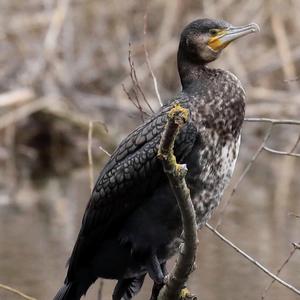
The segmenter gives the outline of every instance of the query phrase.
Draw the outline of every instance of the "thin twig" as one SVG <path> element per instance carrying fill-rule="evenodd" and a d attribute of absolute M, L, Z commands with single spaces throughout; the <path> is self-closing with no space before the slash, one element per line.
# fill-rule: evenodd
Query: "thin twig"
<path fill-rule="evenodd" d="M 282 151 L 276 150 L 266 146 L 264 146 L 263 149 L 268 152 L 273 153 L 271 154 L 282 155 L 296 157 L 300 157 L 300 154 L 296 153 L 292 153 L 289 151 Z"/>
<path fill-rule="evenodd" d="M 137 104 L 141 107 L 138 94 L 140 92 L 144 100 L 145 99 L 146 99 L 144 94 L 139 84 L 136 73 L 134 61 L 133 61 L 131 53 L 131 45 L 129 42 L 128 55 L 128 60 L 130 68 L 130 75 L 132 83 L 132 88 L 134 95 Z"/>
<path fill-rule="evenodd" d="M 92 146 L 93 128 L 93 121 L 89 121 L 88 141 L 88 155 L 89 169 L 89 173 L 90 189 L 91 193 L 92 193 L 94 185 L 94 168 L 93 163 Z M 102 278 L 100 280 L 97 298 L 98 300 L 102 300 L 102 294 L 104 282 Z M 107 154 L 108 154 L 102 147 L 101 149 Z"/>
<path fill-rule="evenodd" d="M 293 292 L 298 295 L 300 295 L 300 290 L 288 283 L 283 280 L 274 274 L 261 264 L 245 252 L 239 248 L 229 240 L 226 238 L 210 225 L 206 222 L 206 227 L 212 232 L 216 235 L 224 242 L 236 251 L 253 264 L 261 270 L 270 277 Z"/>
<path fill-rule="evenodd" d="M 289 153 L 293 153 L 296 149 L 300 141 L 300 134 L 299 134 L 297 139 L 295 143 L 289 152 Z"/>
<path fill-rule="evenodd" d="M 133 59 L 132 61 L 131 52 L 129 48 L 129 61 L 131 68 L 131 70 L 133 77 L 134 86 L 141 95 L 143 100 L 146 104 L 151 112 L 154 113 L 154 111 L 151 106 L 147 99 L 139 82 L 136 71 L 134 64 L 134 63 Z"/>
<path fill-rule="evenodd" d="M 140 113 L 141 121 L 144 122 L 144 115 L 148 115 L 149 117 L 149 114 L 148 113 L 144 111 L 139 102 L 136 103 L 135 99 L 134 101 L 130 94 L 127 90 L 125 86 L 122 84 L 123 91 L 124 91 L 127 96 L 127 97 L 132 104 L 138 109 Z"/>
<path fill-rule="evenodd" d="M 128 56 L 128 60 L 130 67 L 130 75 L 132 83 L 132 89 L 133 95 L 135 99 L 135 102 L 137 107 L 141 113 L 142 122 L 144 120 L 143 117 L 143 110 L 139 100 L 137 86 L 134 74 L 135 70 L 134 63 L 131 58 L 131 54 L 130 43 L 129 45 Z"/>
<path fill-rule="evenodd" d="M 130 76 L 132 83 L 132 90 L 135 101 L 130 95 L 129 92 L 125 89 L 125 85 L 122 84 L 123 89 L 127 95 L 129 99 L 138 109 L 141 113 L 142 121 L 144 120 L 143 118 L 143 114 L 145 114 L 145 113 L 139 99 L 139 95 L 141 95 L 143 100 L 146 104 L 151 112 L 151 113 L 155 113 L 151 106 L 146 97 L 140 85 L 137 75 L 133 59 L 132 60 L 131 49 L 131 45 L 129 42 L 128 56 L 128 60 L 130 68 Z"/>
<path fill-rule="evenodd" d="M 283 82 L 290 82 L 299 81 L 300 79 L 300 77 L 294 77 L 296 78 L 284 79 Z"/>
<path fill-rule="evenodd" d="M 88 154 L 89 172 L 90 190 L 92 194 L 94 183 L 94 172 L 93 163 L 92 148 L 92 144 L 93 126 L 93 122 L 91 121 L 89 122 L 88 139 L 88 148 L 87 150 Z"/>
<path fill-rule="evenodd" d="M 104 148 L 100 145 L 98 146 L 100 150 L 104 152 L 107 156 L 111 157 L 111 154 Z"/>
<path fill-rule="evenodd" d="M 276 273 L 276 277 L 277 276 L 281 273 L 282 269 L 286 266 L 294 254 L 296 252 L 297 248 L 293 242 L 293 248 L 288 256 L 279 268 Z M 276 280 L 274 278 L 268 285 L 265 289 L 261 298 L 261 299 L 265 299 L 270 288 L 271 288 L 273 284 Z"/>
<path fill-rule="evenodd" d="M 34 99 L 35 98 L 35 94 L 32 88 L 20 88 L 15 90 L 10 91 L 0 94 L 0 108 L 4 108 L 15 106 L 26 103 L 27 102 Z"/>
<path fill-rule="evenodd" d="M 157 51 L 152 55 L 153 67 L 157 68 L 163 65 L 168 58 L 173 55 L 174 55 L 177 50 L 178 46 L 177 40 L 174 38 L 170 40 L 161 45 Z M 147 76 L 149 72 L 149 70 L 146 62 L 136 68 L 137 73 L 138 71 L 140 81 L 144 81 Z M 116 84 L 113 90 L 116 93 L 119 89 L 120 83 L 122 82 L 126 84 L 126 86 L 130 86 L 131 82 L 131 80 L 130 75 L 128 75 Z"/>
<path fill-rule="evenodd" d="M 0 116 L 0 130 L 5 128 L 24 119 L 34 113 L 49 107 L 55 103 L 48 97 L 44 97 L 39 99 L 32 101 L 29 102 L 19 106 Z"/>
<path fill-rule="evenodd" d="M 278 124 L 293 125 L 300 125 L 300 120 L 284 119 L 278 119 L 266 118 L 262 118 L 246 117 L 244 120 L 244 121 L 249 122 L 256 122 L 269 123 L 273 123 L 274 125 Z"/>
<path fill-rule="evenodd" d="M 146 44 L 147 28 L 147 11 L 144 16 L 144 41 L 143 45 L 144 47 L 144 51 L 148 68 L 153 80 L 155 90 L 158 101 L 161 107 L 163 105 L 158 88 L 157 80 L 155 75 L 154 74 L 151 64 L 149 55 Z"/>
<path fill-rule="evenodd" d="M 51 54 L 52 55 L 55 50 L 56 46 L 57 46 L 58 38 L 61 32 L 67 13 L 68 12 L 71 0 L 63 0 L 57 2 L 57 7 L 56 7 L 52 16 L 48 31 L 47 32 L 44 43 L 45 50 L 47 54 Z"/>
<path fill-rule="evenodd" d="M 8 291 L 18 295 L 23 298 L 29 300 L 37 300 L 37 299 L 27 295 L 20 291 L 16 289 L 6 285 L 0 283 L 0 288 Z"/>
<path fill-rule="evenodd" d="M 18 177 L 19 179 L 18 173 L 16 153 L 17 148 L 16 147 L 16 140 L 17 128 L 16 124 L 12 124 L 6 128 L 3 138 L 4 145 L 6 146 L 8 153 L 8 159 L 6 159 L 6 161 L 3 172 L 4 172 L 6 180 L 7 192 L 9 196 L 10 201 L 12 204 L 16 203 L 16 195 L 18 188 Z"/>

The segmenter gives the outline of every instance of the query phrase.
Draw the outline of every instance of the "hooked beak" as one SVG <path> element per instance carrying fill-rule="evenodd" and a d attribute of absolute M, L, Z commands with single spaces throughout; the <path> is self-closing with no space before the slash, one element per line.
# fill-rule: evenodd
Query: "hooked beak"
<path fill-rule="evenodd" d="M 218 32 L 216 36 L 211 37 L 208 42 L 208 45 L 212 50 L 217 52 L 223 49 L 233 41 L 247 35 L 251 33 L 259 32 L 260 30 L 258 25 L 254 23 L 245 26 L 233 27 L 229 27 L 225 29 Z"/>

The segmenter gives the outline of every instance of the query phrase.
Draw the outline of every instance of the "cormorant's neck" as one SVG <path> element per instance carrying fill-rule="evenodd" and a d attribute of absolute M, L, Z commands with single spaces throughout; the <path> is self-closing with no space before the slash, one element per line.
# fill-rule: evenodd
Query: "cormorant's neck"
<path fill-rule="evenodd" d="M 208 68 L 207 67 L 205 62 L 197 60 L 193 60 L 182 48 L 183 47 L 179 47 L 177 55 L 177 62 L 179 75 L 180 77 L 183 90 L 185 89 L 193 83 L 197 81 L 201 81 L 201 77 L 206 73 Z"/>

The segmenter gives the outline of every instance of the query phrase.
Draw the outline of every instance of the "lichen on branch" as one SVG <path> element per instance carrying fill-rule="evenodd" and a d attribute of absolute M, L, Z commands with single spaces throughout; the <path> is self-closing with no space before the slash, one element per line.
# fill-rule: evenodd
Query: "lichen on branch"
<path fill-rule="evenodd" d="M 185 180 L 187 169 L 185 165 L 177 164 L 176 158 L 173 150 L 176 137 L 180 131 L 180 130 L 188 120 L 189 115 L 188 110 L 177 104 L 168 112 L 168 120 L 160 142 L 158 156 L 162 161 L 163 167 L 169 181 L 172 190 L 174 194 L 180 209 L 183 228 L 183 232 L 184 242 L 182 246 L 177 260 L 174 267 L 170 273 L 167 281 L 160 293 L 158 299 L 161 300 L 196 299 L 185 287 L 187 281 L 190 274 L 194 269 L 197 244 L 197 229 L 195 213 L 189 190 Z"/>

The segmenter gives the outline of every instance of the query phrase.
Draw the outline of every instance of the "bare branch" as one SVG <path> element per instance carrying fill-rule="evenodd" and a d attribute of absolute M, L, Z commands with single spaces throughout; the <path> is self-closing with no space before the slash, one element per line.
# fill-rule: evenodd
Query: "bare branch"
<path fill-rule="evenodd" d="M 140 85 L 138 84 L 137 79 L 136 72 L 135 70 L 134 63 L 131 58 L 131 54 L 130 43 L 129 45 L 128 56 L 128 60 L 130 67 L 130 75 L 132 82 L 132 88 L 133 94 L 135 101 L 137 107 L 141 113 L 141 117 L 143 122 L 144 120 L 142 112 L 144 113 L 144 112 L 140 103 L 139 97 L 138 94 L 138 90 L 140 90 L 136 87 Z M 130 93 L 126 94 L 129 95 L 129 94 Z M 123 88 L 124 90 L 124 85 Z"/>
<path fill-rule="evenodd" d="M 299 77 L 294 77 L 296 78 L 285 79 L 282 81 L 286 82 L 290 82 L 299 81 L 300 79 Z"/>
<path fill-rule="evenodd" d="M 229 240 L 226 238 L 210 225 L 206 222 L 206 227 L 212 232 L 216 235 L 224 242 L 236 251 L 253 264 L 261 270 L 270 277 L 296 294 L 300 296 L 300 290 L 288 283 L 283 280 L 274 274 L 261 264 L 245 252 L 239 248 Z"/>
<path fill-rule="evenodd" d="M 135 96 L 137 101 L 139 101 L 138 96 L 138 91 L 142 97 L 143 100 L 146 104 L 152 113 L 154 113 L 154 112 L 147 99 L 141 87 L 137 76 L 136 71 L 134 64 L 134 61 L 132 60 L 131 51 L 131 44 L 129 44 L 128 57 L 128 59 L 130 67 L 130 73 L 133 85 L 133 88 L 135 92 Z"/>
<path fill-rule="evenodd" d="M 131 45 L 129 42 L 128 56 L 128 60 L 130 68 L 130 76 L 132 84 L 132 91 L 134 99 L 130 96 L 130 94 L 126 89 L 124 84 L 122 84 L 123 89 L 127 95 L 129 99 L 138 109 L 141 113 L 142 121 L 144 121 L 143 114 L 147 114 L 149 117 L 149 114 L 144 111 L 141 104 L 139 98 L 140 94 L 144 102 L 148 107 L 152 114 L 154 111 L 151 106 L 146 97 L 141 87 L 138 79 L 137 76 L 135 67 L 134 62 L 132 59 L 131 50 Z"/>
<path fill-rule="evenodd" d="M 150 60 L 149 55 L 146 44 L 147 26 L 147 11 L 144 16 L 144 42 L 143 47 L 144 45 L 144 51 L 148 68 L 150 73 L 152 77 L 155 90 L 158 101 L 160 105 L 160 106 L 164 106 L 163 105 L 158 88 L 157 80 L 155 75 L 154 74 L 151 64 Z"/>
<path fill-rule="evenodd" d="M 93 163 L 92 148 L 92 144 L 93 126 L 93 122 L 91 121 L 89 122 L 88 139 L 88 148 L 87 150 L 88 154 L 89 172 L 90 190 L 92 194 L 94 183 L 94 172 Z"/>
<path fill-rule="evenodd" d="M 178 44 L 177 43 L 177 39 L 173 38 L 172 39 L 161 45 L 159 48 L 152 56 L 153 68 L 157 68 L 164 64 L 165 61 L 172 55 L 177 51 Z M 146 62 L 137 67 L 136 69 L 138 72 L 140 81 L 144 81 L 148 74 L 149 69 L 148 68 L 147 64 Z M 131 82 L 131 78 L 128 74 L 126 77 L 120 81 L 126 84 L 126 86 L 130 86 Z M 115 86 L 113 90 L 116 93 L 119 89 L 120 83 L 118 82 Z"/>
<path fill-rule="evenodd" d="M 279 151 L 266 146 L 263 147 L 264 150 L 273 154 L 282 155 L 296 157 L 300 157 L 300 154 L 296 153 L 292 153 L 289 151 Z"/>
<path fill-rule="evenodd" d="M 16 123 L 21 120 L 24 119 L 32 114 L 36 112 L 44 109 L 50 106 L 51 101 L 49 97 L 45 97 L 38 99 L 24 104 L 0 116 L 0 130 L 5 128 L 12 124 Z"/>
<path fill-rule="evenodd" d="M 16 289 L 6 285 L 0 283 L 0 288 L 8 291 L 20 296 L 21 297 L 28 300 L 37 300 L 37 299 L 27 295 L 20 291 Z"/>
<path fill-rule="evenodd" d="M 188 119 L 188 111 L 177 104 L 168 114 L 168 121 L 162 136 L 159 148 L 158 156 L 162 161 L 164 170 L 168 178 L 170 185 L 175 196 L 180 209 L 183 227 L 184 243 L 174 267 L 170 273 L 166 284 L 159 295 L 159 300 L 174 300 L 179 299 L 180 293 L 188 279 L 189 275 L 193 269 L 196 255 L 197 245 L 197 228 L 194 208 L 190 197 L 190 193 L 185 181 L 185 176 L 187 172 L 186 166 L 177 164 L 173 151 L 175 139 L 180 129 Z M 185 296 L 186 298 L 190 297 L 189 292 Z"/>
<path fill-rule="evenodd" d="M 9 107 L 22 104 L 27 102 L 35 98 L 35 94 L 33 90 L 29 88 L 20 88 L 18 89 L 0 94 L 0 108 Z"/>
<path fill-rule="evenodd" d="M 122 84 L 123 91 L 126 93 L 127 97 L 132 104 L 138 109 L 140 113 L 141 121 L 144 122 L 144 115 L 148 115 L 149 114 L 145 112 L 141 106 L 139 101 L 137 98 L 137 101 L 132 98 L 129 92 L 130 91 L 127 91 L 126 87 Z"/>
<path fill-rule="evenodd" d="M 98 146 L 100 150 L 104 152 L 109 158 L 111 155 L 107 150 L 100 145 L 101 146 Z"/>
<path fill-rule="evenodd" d="M 49 28 L 45 38 L 44 44 L 45 50 L 48 55 L 52 55 L 57 45 L 59 35 L 61 31 L 68 11 L 70 4 L 71 0 L 61 0 L 63 1 L 58 1 L 57 6 L 52 16 Z"/>
<path fill-rule="evenodd" d="M 274 125 L 278 124 L 291 125 L 295 125 L 299 126 L 300 124 L 300 120 L 282 119 L 263 118 L 262 118 L 245 117 L 244 121 L 249 122 L 256 122 L 269 123 L 273 123 Z"/>
<path fill-rule="evenodd" d="M 289 152 L 289 153 L 293 153 L 296 149 L 300 141 L 300 134 L 299 134 L 297 139 L 294 145 Z"/>
<path fill-rule="evenodd" d="M 297 248 L 296 245 L 298 244 L 293 243 L 293 248 L 289 255 L 288 256 L 279 268 L 276 273 L 276 276 L 278 276 L 284 267 L 287 265 L 294 254 L 296 252 Z M 261 298 L 261 299 L 265 299 L 269 290 L 272 287 L 273 283 L 277 280 L 273 279 L 268 285 L 265 289 L 263 294 Z"/>

